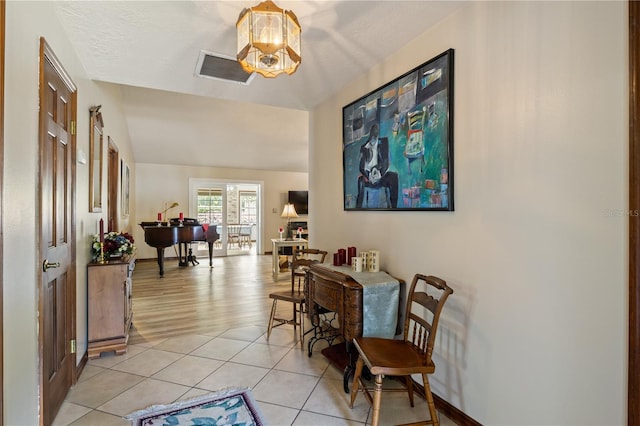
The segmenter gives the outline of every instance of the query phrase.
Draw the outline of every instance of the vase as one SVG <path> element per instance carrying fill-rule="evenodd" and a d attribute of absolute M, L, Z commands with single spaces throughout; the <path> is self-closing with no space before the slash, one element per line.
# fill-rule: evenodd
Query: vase
<path fill-rule="evenodd" d="M 119 252 L 114 252 L 116 253 L 109 253 L 108 258 L 110 261 L 122 260 L 123 256 L 123 253 Z"/>

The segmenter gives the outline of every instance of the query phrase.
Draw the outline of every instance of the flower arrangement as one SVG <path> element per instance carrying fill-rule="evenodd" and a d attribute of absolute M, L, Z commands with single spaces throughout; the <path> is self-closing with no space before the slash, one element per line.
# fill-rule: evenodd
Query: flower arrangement
<path fill-rule="evenodd" d="M 124 232 L 119 233 L 117 232 L 109 232 L 104 235 L 104 241 L 103 245 L 104 257 L 107 260 L 112 257 L 118 257 L 126 255 L 132 255 L 135 251 L 135 246 L 133 237 L 129 234 Z M 92 259 L 95 261 L 100 259 L 101 243 L 99 233 L 93 236 L 92 251 Z"/>

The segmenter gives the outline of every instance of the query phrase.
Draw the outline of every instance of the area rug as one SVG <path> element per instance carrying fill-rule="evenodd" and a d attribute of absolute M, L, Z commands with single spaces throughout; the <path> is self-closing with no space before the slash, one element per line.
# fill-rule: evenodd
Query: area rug
<path fill-rule="evenodd" d="M 215 425 L 262 426 L 266 424 L 259 409 L 248 388 L 232 388 L 166 405 L 155 405 L 128 415 L 124 418 L 131 420 L 133 426 L 154 425 Z"/>

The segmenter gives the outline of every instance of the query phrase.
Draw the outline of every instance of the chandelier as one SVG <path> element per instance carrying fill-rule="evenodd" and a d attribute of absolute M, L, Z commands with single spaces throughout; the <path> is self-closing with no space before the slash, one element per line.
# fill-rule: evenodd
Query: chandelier
<path fill-rule="evenodd" d="M 238 49 L 237 58 L 243 69 L 249 73 L 256 72 L 266 77 L 272 78 L 284 73 L 291 75 L 296 71 L 301 61 L 300 50 L 300 44 L 301 28 L 296 16 L 293 12 L 284 10 L 275 5 L 271 0 L 267 0 L 253 7 L 244 9 L 241 13 L 236 24 Z"/>

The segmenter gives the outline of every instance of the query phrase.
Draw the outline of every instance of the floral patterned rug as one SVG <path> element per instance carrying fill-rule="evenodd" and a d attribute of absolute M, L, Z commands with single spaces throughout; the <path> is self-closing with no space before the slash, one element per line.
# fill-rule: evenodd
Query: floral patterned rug
<path fill-rule="evenodd" d="M 248 388 L 232 388 L 167 405 L 155 405 L 128 415 L 124 418 L 131 420 L 133 426 L 154 425 L 227 425 L 250 426 L 262 426 L 266 424 L 259 409 Z"/>

